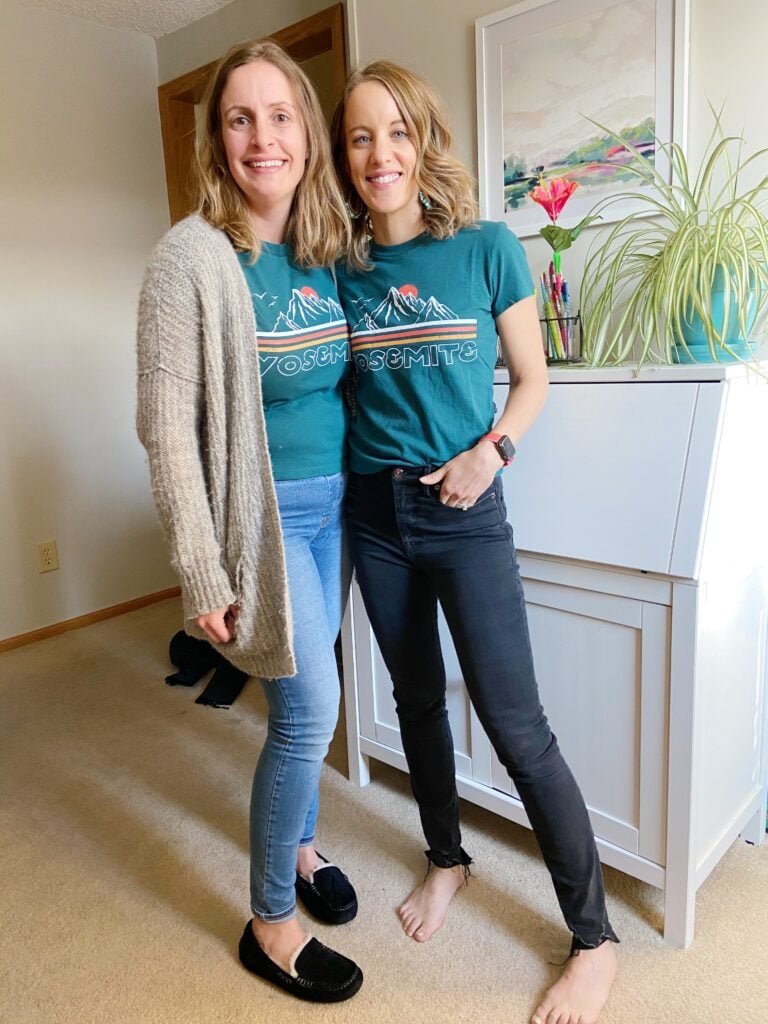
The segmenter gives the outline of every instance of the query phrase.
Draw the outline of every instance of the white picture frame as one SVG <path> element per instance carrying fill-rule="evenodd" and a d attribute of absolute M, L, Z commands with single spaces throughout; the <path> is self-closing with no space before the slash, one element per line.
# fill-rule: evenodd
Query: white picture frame
<path fill-rule="evenodd" d="M 477 75 L 478 173 L 481 217 L 505 222 L 520 238 L 537 234 L 549 221 L 546 212 L 525 195 L 537 166 L 545 166 L 544 176 L 574 176 L 568 172 L 567 150 L 575 135 L 597 133 L 588 116 L 619 132 L 625 127 L 601 120 L 600 111 L 650 108 L 653 119 L 653 134 L 662 142 L 675 142 L 686 147 L 689 0 L 524 0 L 475 22 Z M 569 201 L 561 223 L 566 227 L 576 225 L 599 200 L 617 191 L 644 191 L 635 177 L 612 181 L 589 175 L 590 168 L 581 163 L 582 184 Z M 615 221 L 642 205 L 639 200 L 613 203 L 604 211 L 601 223 Z M 524 139 L 527 155 L 510 164 L 509 137 Z M 656 166 L 667 181 L 672 171 L 664 154 L 656 150 Z M 611 68 L 618 75 L 614 101 L 605 79 Z M 534 163 L 537 148 L 547 145 L 550 149 L 544 163 Z M 638 47 L 638 59 L 626 59 L 631 47 Z M 564 160 L 562 173 L 554 171 Z M 645 26 L 646 38 L 637 32 Z"/>

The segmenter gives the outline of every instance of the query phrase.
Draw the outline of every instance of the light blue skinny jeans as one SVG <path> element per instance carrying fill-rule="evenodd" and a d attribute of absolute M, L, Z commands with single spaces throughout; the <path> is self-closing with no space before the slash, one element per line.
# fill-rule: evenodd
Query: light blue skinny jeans
<path fill-rule="evenodd" d="M 255 917 L 274 923 L 294 917 L 297 847 L 313 843 L 319 805 L 318 786 L 321 769 L 337 722 L 340 692 L 334 645 L 340 626 L 343 602 L 342 543 L 342 512 L 346 478 L 345 474 L 276 482 L 290 596 L 297 675 L 287 678 L 260 680 L 269 706 L 268 734 L 254 773 L 250 808 L 251 886 L 251 909 Z"/>

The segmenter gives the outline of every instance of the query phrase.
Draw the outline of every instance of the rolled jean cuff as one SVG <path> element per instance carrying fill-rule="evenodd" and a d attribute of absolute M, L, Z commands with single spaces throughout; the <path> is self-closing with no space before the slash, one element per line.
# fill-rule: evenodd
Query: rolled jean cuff
<path fill-rule="evenodd" d="M 437 851 L 429 850 L 424 851 L 429 863 L 440 868 L 451 868 L 458 865 L 468 867 L 473 863 L 472 859 L 463 848 L 460 848 L 458 857 L 445 855 Z"/>
<path fill-rule="evenodd" d="M 602 945 L 605 941 L 610 941 L 618 944 L 620 941 L 609 924 L 607 927 L 595 941 L 592 941 L 580 938 L 576 933 L 573 933 L 570 954 L 571 957 L 577 955 L 582 950 L 588 950 L 595 949 Z"/>
<path fill-rule="evenodd" d="M 281 923 L 294 918 L 297 912 L 295 903 L 290 909 L 283 912 L 271 914 L 265 913 L 253 907 L 251 908 L 253 916 L 263 922 L 268 923 Z"/>

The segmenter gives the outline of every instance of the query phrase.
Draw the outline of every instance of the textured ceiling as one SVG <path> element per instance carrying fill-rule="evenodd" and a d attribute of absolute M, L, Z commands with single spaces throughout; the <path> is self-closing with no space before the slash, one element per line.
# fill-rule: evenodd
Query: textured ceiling
<path fill-rule="evenodd" d="M 177 30 L 227 5 L 232 0 L 24 0 L 24 6 L 49 10 L 117 28 L 133 30 L 157 37 Z"/>

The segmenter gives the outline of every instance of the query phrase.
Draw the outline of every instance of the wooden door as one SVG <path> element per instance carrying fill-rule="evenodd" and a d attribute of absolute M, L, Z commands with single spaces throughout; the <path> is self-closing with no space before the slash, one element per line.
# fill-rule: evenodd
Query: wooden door
<path fill-rule="evenodd" d="M 171 222 L 176 223 L 193 209 L 193 176 L 196 121 L 196 106 L 202 99 L 209 77 L 218 61 L 213 61 L 158 87 L 158 95 Z M 325 115 L 329 118 L 343 88 L 347 73 L 347 63 L 344 36 L 343 5 L 339 3 L 273 34 L 271 38 L 281 46 L 301 65 L 316 87 Z"/>

